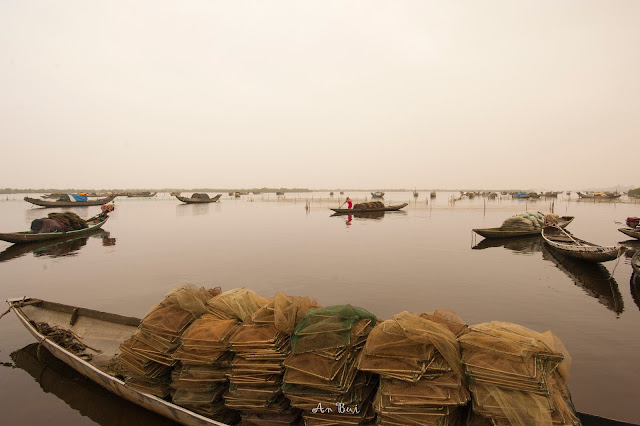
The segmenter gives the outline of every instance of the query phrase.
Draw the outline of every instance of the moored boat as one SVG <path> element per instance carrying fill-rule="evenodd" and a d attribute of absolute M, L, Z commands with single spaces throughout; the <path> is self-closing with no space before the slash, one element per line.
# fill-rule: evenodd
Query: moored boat
<path fill-rule="evenodd" d="M 541 229 L 527 230 L 506 230 L 498 227 L 496 228 L 473 229 L 473 233 L 474 232 L 486 238 L 511 238 L 527 236 L 534 235 L 541 235 Z M 559 222 L 558 220 L 558 225 L 563 228 L 567 226 L 574 220 L 574 216 L 561 216 Z"/>
<path fill-rule="evenodd" d="M 575 237 L 567 231 L 556 226 L 545 226 L 542 231 L 543 238 L 550 247 L 559 251 L 566 256 L 580 260 L 590 262 L 602 262 L 616 259 L 625 249 L 620 246 L 601 246 Z"/>
<path fill-rule="evenodd" d="M 210 203 L 217 202 L 221 198 L 221 194 L 216 195 L 215 197 L 211 198 L 206 194 L 195 193 L 190 197 L 183 197 L 179 195 L 174 196 L 183 203 L 192 204 Z"/>
<path fill-rule="evenodd" d="M 0 233 L 0 239 L 12 243 L 28 243 L 70 238 L 68 239 L 89 235 L 102 227 L 108 219 L 108 216 L 104 216 L 98 216 L 87 221 L 89 225 L 87 228 L 65 232 L 41 233 L 34 233 L 29 231 L 10 233 Z"/>
<path fill-rule="evenodd" d="M 157 192 L 141 192 L 137 193 L 128 193 L 127 196 L 129 198 L 148 198 L 155 197 L 157 194 Z"/>
<path fill-rule="evenodd" d="M 640 227 L 636 228 L 619 228 L 618 231 L 633 238 L 640 239 Z"/>
<path fill-rule="evenodd" d="M 385 193 L 380 191 L 376 191 L 371 193 L 372 197 L 377 198 L 379 198 L 384 197 Z"/>
<path fill-rule="evenodd" d="M 19 299 L 10 299 L 8 303 L 22 323 L 41 345 L 53 355 L 86 377 L 119 396 L 176 422 L 187 425 L 214 425 L 225 426 L 224 424 L 152 395 L 138 391 L 127 385 L 109 371 L 109 365 L 119 352 L 120 344 L 130 337 L 137 329 L 140 319 L 35 299 L 23 298 Z M 64 348 L 42 334 L 36 323 L 42 323 L 72 331 L 87 348 L 86 353 L 91 355 L 90 360 L 84 359 L 72 351 Z"/>
<path fill-rule="evenodd" d="M 397 211 L 407 206 L 409 204 L 407 203 L 396 205 L 390 205 L 382 207 L 377 208 L 365 209 L 357 209 L 335 208 L 329 208 L 337 214 L 350 214 L 361 213 L 376 212 L 393 211 Z"/>
<path fill-rule="evenodd" d="M 28 197 L 24 197 L 24 200 L 32 204 L 42 207 L 78 207 L 93 206 L 97 206 L 108 203 L 114 200 L 117 195 L 112 195 L 105 198 L 89 201 L 48 201 L 40 199 L 36 199 Z"/>

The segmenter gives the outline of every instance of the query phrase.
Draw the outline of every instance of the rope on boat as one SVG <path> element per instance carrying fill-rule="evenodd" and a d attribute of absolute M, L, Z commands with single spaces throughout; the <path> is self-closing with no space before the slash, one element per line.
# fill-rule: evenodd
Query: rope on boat
<path fill-rule="evenodd" d="M 616 263 L 611 273 L 612 277 L 617 267 L 622 256 L 622 255 L 626 250 L 624 246 L 620 246 L 619 250 L 618 248 L 617 260 L 616 258 Z"/>

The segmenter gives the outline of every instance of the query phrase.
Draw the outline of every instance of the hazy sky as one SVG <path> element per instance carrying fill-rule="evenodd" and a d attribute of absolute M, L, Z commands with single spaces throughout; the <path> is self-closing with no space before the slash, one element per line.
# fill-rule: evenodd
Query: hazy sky
<path fill-rule="evenodd" d="M 195 187 L 432 188 L 574 188 L 640 184 L 640 1 L 510 1 L 237 1 L 135 1 L 46 1 L 0 0 L 0 153 L 0 187 L 87 187 L 92 188 Z"/>

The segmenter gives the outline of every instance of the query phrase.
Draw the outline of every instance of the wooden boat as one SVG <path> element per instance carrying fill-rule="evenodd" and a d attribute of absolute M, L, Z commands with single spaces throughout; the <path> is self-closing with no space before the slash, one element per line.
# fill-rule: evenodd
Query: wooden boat
<path fill-rule="evenodd" d="M 580 260 L 590 262 L 602 262 L 616 259 L 625 249 L 620 246 L 600 246 L 575 237 L 567 231 L 555 226 L 545 226 L 542 231 L 543 238 L 550 247 L 561 252 L 566 256 Z"/>
<path fill-rule="evenodd" d="M 407 206 L 409 203 L 402 203 L 404 204 L 386 206 L 382 208 L 366 209 L 356 209 L 334 208 L 329 209 L 333 211 L 338 214 L 348 214 L 363 213 L 378 212 L 393 211 L 397 211 Z"/>
<path fill-rule="evenodd" d="M 437 195 L 435 191 L 432 191 L 430 194 L 430 198 L 436 198 Z"/>
<path fill-rule="evenodd" d="M 174 196 L 183 203 L 192 204 L 209 203 L 216 202 L 220 199 L 222 195 L 220 194 L 219 194 L 212 198 L 198 198 L 188 197 L 184 197 L 177 195 Z"/>
<path fill-rule="evenodd" d="M 35 205 L 43 207 L 76 207 L 97 206 L 108 203 L 114 200 L 117 195 L 113 195 L 108 197 L 96 200 L 80 202 L 56 201 L 48 201 L 40 199 L 36 199 L 28 197 L 24 197 L 24 200 Z"/>
<path fill-rule="evenodd" d="M 541 230 L 522 231 L 504 230 L 498 227 L 498 228 L 473 229 L 473 231 L 482 236 L 486 238 L 510 238 L 527 236 L 534 235 L 541 235 Z M 563 228 L 564 228 L 570 224 L 574 220 L 574 216 L 561 216 L 558 225 Z"/>
<path fill-rule="evenodd" d="M 376 191 L 371 193 L 372 197 L 377 197 L 379 198 L 384 197 L 385 193 L 384 192 Z"/>
<path fill-rule="evenodd" d="M 108 365 L 119 352 L 119 345 L 135 332 L 140 322 L 138 318 L 129 317 L 35 299 L 22 298 L 7 300 L 20 321 L 42 346 L 53 355 L 86 377 L 119 396 L 176 422 L 187 425 L 225 425 L 159 398 L 133 389 L 108 371 Z M 88 348 L 85 352 L 92 355 L 92 359 L 88 361 L 57 344 L 40 333 L 35 325 L 38 321 L 72 331 L 87 345 L 102 352 L 95 352 Z"/>
<path fill-rule="evenodd" d="M 283 196 L 286 194 L 284 193 L 285 192 L 280 191 L 276 192 L 276 195 L 279 196 Z"/>
<path fill-rule="evenodd" d="M 142 192 L 140 193 L 131 193 L 127 194 L 127 197 L 130 198 L 148 198 L 155 197 L 157 194 L 157 192 Z"/>
<path fill-rule="evenodd" d="M 598 300 L 600 304 L 619 315 L 624 311 L 624 304 L 623 297 L 619 289 L 618 284 L 607 268 L 600 264 L 596 263 L 588 263 L 564 255 L 561 251 L 552 249 L 546 245 L 542 245 L 542 255 L 543 259 L 552 263 L 572 280 L 576 286 L 580 287 L 588 295 Z"/>
<path fill-rule="evenodd" d="M 587 193 L 577 192 L 579 198 L 586 199 L 615 199 L 621 197 L 622 194 L 607 192 L 605 193 L 601 192 L 591 193 Z"/>
<path fill-rule="evenodd" d="M 67 256 L 71 253 L 79 250 L 87 244 L 88 238 L 93 237 L 103 238 L 103 245 L 107 241 L 115 241 L 115 238 L 109 238 L 110 233 L 100 229 L 93 229 L 91 233 L 80 236 L 75 236 L 67 238 L 19 244 L 13 244 L 0 253 L 0 262 L 4 262 L 21 257 L 29 253 L 33 253 L 37 257 L 45 256 L 50 257 L 56 257 Z"/>
<path fill-rule="evenodd" d="M 620 232 L 633 238 L 640 239 L 640 227 L 636 228 L 620 228 L 618 229 Z"/>
<path fill-rule="evenodd" d="M 12 243 L 28 243 L 46 241 L 61 239 L 71 239 L 88 235 L 101 228 L 108 219 L 107 215 L 102 217 L 97 217 L 94 219 L 87 222 L 90 225 L 84 229 L 65 232 L 43 233 L 35 233 L 28 231 L 12 233 L 0 233 L 0 239 Z"/>
<path fill-rule="evenodd" d="M 187 409 L 149 394 L 140 392 L 128 386 L 120 379 L 109 372 L 108 365 L 119 352 L 119 345 L 136 331 L 140 319 L 47 301 L 23 297 L 6 301 L 21 323 L 34 337 L 39 344 L 30 347 L 36 351 L 35 360 L 41 359 L 37 352 L 44 352 L 45 357 L 50 354 L 83 376 L 91 380 L 107 390 L 137 405 L 180 424 L 197 426 L 205 425 L 228 426 L 212 419 L 202 416 Z M 35 325 L 38 321 L 72 331 L 86 344 L 103 352 L 98 353 L 89 348 L 85 351 L 93 356 L 89 361 L 66 349 L 40 333 Z M 577 414 L 584 426 L 598 425 L 603 426 L 617 426 L 626 424 L 618 421 L 578 412 Z M 112 420 L 118 418 L 117 413 L 121 407 L 116 402 L 112 405 L 115 412 L 108 417 Z M 98 410 L 102 400 L 96 399 L 89 407 Z M 46 363 L 47 368 L 56 368 L 55 364 Z M 75 386 L 82 387 L 81 381 Z M 96 398 L 100 398 L 96 392 Z"/>

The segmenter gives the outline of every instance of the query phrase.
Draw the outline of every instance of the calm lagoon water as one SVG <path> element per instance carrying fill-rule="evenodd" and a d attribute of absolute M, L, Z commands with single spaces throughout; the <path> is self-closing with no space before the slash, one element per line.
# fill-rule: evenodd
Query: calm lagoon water
<path fill-rule="evenodd" d="M 553 201 L 555 213 L 577 217 L 568 229 L 581 238 L 604 245 L 621 243 L 640 248 L 639 244 L 616 230 L 627 216 L 640 216 L 640 205 L 625 200 L 615 203 L 580 202 L 563 194 L 556 200 L 472 199 L 449 203 L 453 193 L 439 192 L 436 199 L 427 201 L 423 192 L 416 201 L 409 192 L 386 194 L 386 203 L 411 202 L 404 211 L 375 218 L 332 216 L 327 207 L 338 207 L 343 199 L 326 193 L 289 194 L 280 199 L 273 194 L 246 196 L 237 201 L 225 195 L 219 203 L 204 205 L 183 205 L 165 193 L 151 199 L 116 199 L 116 209 L 100 234 L 68 243 L 28 250 L 9 249 L 10 244 L 0 241 L 0 298 L 28 296 L 127 315 L 140 317 L 173 287 L 186 282 L 209 287 L 220 286 L 225 290 L 245 286 L 269 298 L 277 292 L 315 297 L 323 306 L 348 303 L 364 307 L 383 319 L 405 310 L 418 313 L 445 308 L 453 309 L 469 324 L 495 320 L 514 322 L 539 331 L 551 330 L 563 340 L 573 358 L 569 384 L 577 410 L 640 424 L 640 414 L 635 408 L 640 398 L 640 288 L 634 287 L 629 257 L 623 257 L 597 268 L 559 261 L 536 237 L 494 245 L 472 235 L 471 228 L 498 227 L 507 216 L 527 210 L 548 212 Z M 169 424 L 164 419 L 142 410 L 77 377 L 54 361 L 38 363 L 32 338 L 11 312 L 0 320 L 0 402 L 4 424 Z M 31 221 L 57 209 L 33 208 L 18 195 L 8 195 L 0 200 L 0 233 L 28 229 Z M 71 209 L 85 219 L 98 213 L 98 206 Z M 347 193 L 353 198 L 365 199 L 368 193 Z M 304 209 L 308 198 L 311 210 Z"/>

